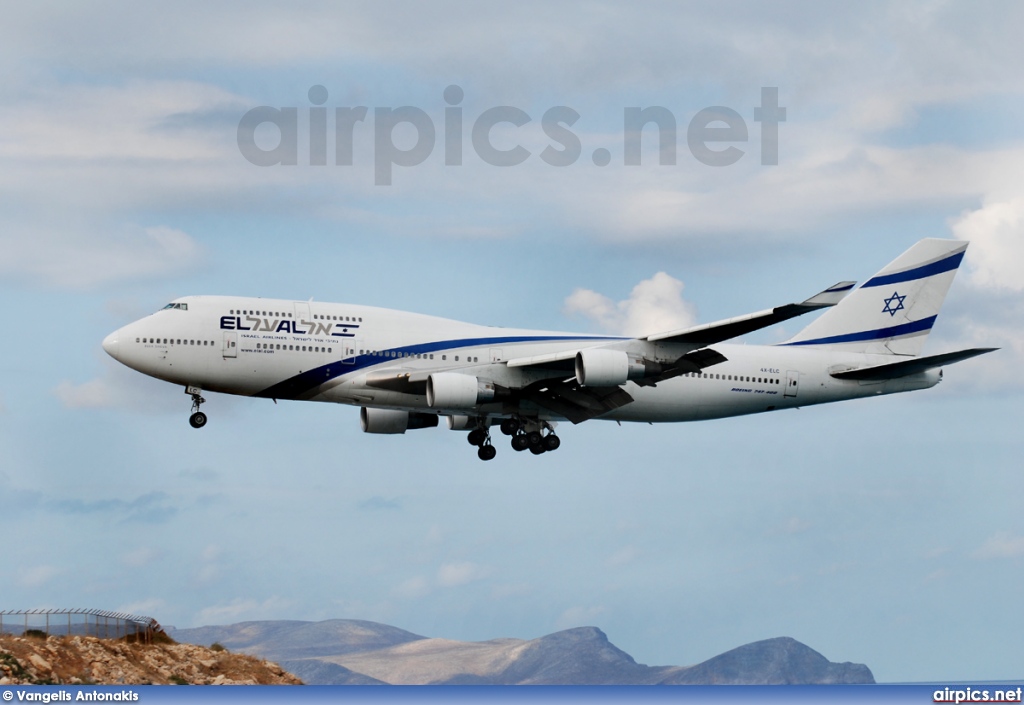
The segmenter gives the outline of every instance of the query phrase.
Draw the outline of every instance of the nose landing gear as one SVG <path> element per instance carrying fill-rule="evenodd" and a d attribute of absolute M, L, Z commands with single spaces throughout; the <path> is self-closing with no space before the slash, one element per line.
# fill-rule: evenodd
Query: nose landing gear
<path fill-rule="evenodd" d="M 200 406 L 206 401 L 201 395 L 201 389 L 198 387 L 190 386 L 186 388 L 185 393 L 191 395 L 192 401 L 192 412 L 189 418 L 189 422 L 192 428 L 200 429 L 207 424 L 207 415 L 200 411 Z"/>

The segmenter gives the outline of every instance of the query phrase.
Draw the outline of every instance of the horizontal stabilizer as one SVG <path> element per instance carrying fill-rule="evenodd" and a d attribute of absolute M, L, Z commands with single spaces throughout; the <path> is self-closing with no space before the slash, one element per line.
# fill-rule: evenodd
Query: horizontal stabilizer
<path fill-rule="evenodd" d="M 878 381 L 903 377 L 926 371 L 938 367 L 954 363 L 997 350 L 999 348 L 974 348 L 960 351 L 909 359 L 898 362 L 863 368 L 834 372 L 830 375 L 835 378 L 865 381 Z"/>
<path fill-rule="evenodd" d="M 702 347 L 734 338 L 759 330 L 820 309 L 837 305 L 853 288 L 856 282 L 844 280 L 800 303 L 792 303 L 759 312 L 684 329 L 655 334 L 645 338 L 651 342 L 664 342 L 690 344 L 696 347 Z"/>

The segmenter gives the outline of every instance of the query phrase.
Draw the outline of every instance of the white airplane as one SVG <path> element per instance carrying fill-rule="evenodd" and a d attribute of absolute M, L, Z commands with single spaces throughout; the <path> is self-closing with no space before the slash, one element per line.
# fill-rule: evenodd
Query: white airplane
<path fill-rule="evenodd" d="M 921 357 L 920 353 L 968 245 L 961 240 L 922 239 L 860 287 L 843 281 L 804 301 L 717 322 L 633 338 L 489 327 L 413 313 L 358 305 L 220 296 L 185 296 L 109 335 L 101 345 L 117 361 L 153 377 L 183 386 L 194 402 L 190 422 L 195 429 L 206 425 L 203 391 L 267 398 L 335 402 L 359 407 L 362 431 L 391 435 L 436 426 L 444 415 L 449 429 L 465 431 L 483 461 L 496 456 L 489 429 L 497 423 L 515 450 L 540 454 L 560 447 L 554 429 L 560 419 L 578 423 L 591 419 L 642 422 L 677 422 L 720 418 L 928 388 L 942 380 L 942 367 L 996 349 L 978 348 Z M 775 345 L 736 345 L 723 342 L 824 307 L 827 311 L 788 341 Z"/>

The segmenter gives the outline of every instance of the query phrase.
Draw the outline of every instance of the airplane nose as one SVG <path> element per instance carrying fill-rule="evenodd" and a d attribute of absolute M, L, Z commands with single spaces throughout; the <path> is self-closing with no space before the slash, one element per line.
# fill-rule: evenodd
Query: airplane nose
<path fill-rule="evenodd" d="M 119 346 L 118 331 L 109 335 L 103 340 L 102 345 L 103 349 L 114 359 L 118 359 Z"/>

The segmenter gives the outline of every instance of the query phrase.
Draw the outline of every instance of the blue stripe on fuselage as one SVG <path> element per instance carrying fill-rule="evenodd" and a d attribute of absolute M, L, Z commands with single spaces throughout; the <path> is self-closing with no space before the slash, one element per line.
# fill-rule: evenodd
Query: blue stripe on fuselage
<path fill-rule="evenodd" d="M 289 378 L 253 395 L 257 397 L 280 399 L 295 399 L 334 378 L 377 365 L 392 362 L 402 357 L 390 358 L 383 355 L 368 355 L 364 354 L 342 359 L 354 362 L 344 362 L 340 359 Z M 415 355 L 475 346 L 488 346 L 500 344 L 579 340 L 599 342 L 630 339 L 617 337 L 561 336 L 516 336 L 514 337 L 470 338 L 426 343 L 382 350 L 382 353 L 399 353 Z"/>

